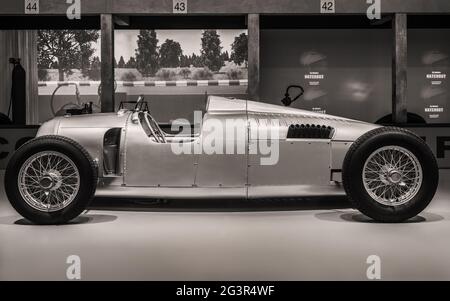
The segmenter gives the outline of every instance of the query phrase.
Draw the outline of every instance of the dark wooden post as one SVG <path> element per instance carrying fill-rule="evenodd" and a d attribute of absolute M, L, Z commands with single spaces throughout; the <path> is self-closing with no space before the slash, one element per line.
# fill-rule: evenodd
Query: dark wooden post
<path fill-rule="evenodd" d="M 395 13 L 393 20 L 393 45 L 392 68 L 392 111 L 394 123 L 407 123 L 407 46 L 407 15 L 403 13 Z"/>
<path fill-rule="evenodd" d="M 114 97 L 114 29 L 113 18 L 112 14 L 101 14 L 101 86 L 102 84 L 101 93 L 101 112 L 114 112 L 115 108 Z"/>
<path fill-rule="evenodd" d="M 259 101 L 260 76 L 260 19 L 259 14 L 248 14 L 247 22 L 248 28 L 248 92 L 250 100 Z"/>

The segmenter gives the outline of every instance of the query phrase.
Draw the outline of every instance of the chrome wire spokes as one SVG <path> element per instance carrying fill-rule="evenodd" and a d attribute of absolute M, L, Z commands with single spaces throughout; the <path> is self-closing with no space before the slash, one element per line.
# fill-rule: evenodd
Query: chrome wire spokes
<path fill-rule="evenodd" d="M 423 178 L 422 168 L 416 156 L 408 150 L 399 146 L 385 146 L 375 151 L 369 156 L 364 165 L 362 174 L 364 186 L 368 194 L 376 201 L 384 205 L 392 206 L 396 206 L 404 204 L 411 200 L 417 193 L 421 186 Z"/>
<path fill-rule="evenodd" d="M 65 155 L 55 151 L 44 151 L 35 154 L 28 158 L 19 171 L 18 182 L 18 188 L 21 195 L 27 204 L 38 210 L 46 212 L 52 212 L 60 210 L 68 206 L 74 199 L 78 192 L 80 185 L 80 177 L 79 172 L 74 162 Z"/>

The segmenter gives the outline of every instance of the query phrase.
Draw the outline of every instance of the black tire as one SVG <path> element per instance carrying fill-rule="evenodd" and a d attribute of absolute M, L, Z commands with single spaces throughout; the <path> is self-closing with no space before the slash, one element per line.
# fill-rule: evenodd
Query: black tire
<path fill-rule="evenodd" d="M 350 148 L 345 157 L 342 171 L 344 188 L 350 201 L 356 209 L 373 219 L 382 222 L 402 222 L 417 215 L 424 210 L 433 198 L 437 188 L 439 179 L 439 173 L 436 160 L 431 150 L 421 138 L 407 130 L 401 128 L 391 127 L 381 127 L 368 132 L 356 140 Z M 364 187 L 362 176 L 364 165 L 366 161 L 373 152 L 382 147 L 392 145 L 399 146 L 406 149 L 416 156 L 421 166 L 423 175 L 422 183 L 415 196 L 410 200 L 404 204 L 400 204 L 395 206 L 389 206 L 376 201 L 369 194 Z"/>
<path fill-rule="evenodd" d="M 60 136 L 41 136 L 27 142 L 18 149 L 9 161 L 5 174 L 5 185 L 6 193 L 11 204 L 17 212 L 30 221 L 37 224 L 59 224 L 66 223 L 81 214 L 89 204 L 94 195 L 97 183 L 97 169 L 93 161 L 87 151 L 76 142 L 68 138 Z M 78 169 L 79 175 L 79 188 L 77 193 L 72 202 L 62 209 L 54 212 L 46 212 L 38 210 L 30 206 L 23 198 L 19 190 L 18 183 L 18 178 L 21 167 L 29 157 L 43 151 L 55 151 L 61 153 L 71 159 Z"/>

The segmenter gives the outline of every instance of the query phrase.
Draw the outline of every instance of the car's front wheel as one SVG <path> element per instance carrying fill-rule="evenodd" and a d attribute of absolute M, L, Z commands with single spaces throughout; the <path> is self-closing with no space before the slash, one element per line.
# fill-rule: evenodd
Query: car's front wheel
<path fill-rule="evenodd" d="M 406 130 L 392 127 L 386 127 L 373 130 L 360 137 L 350 148 L 344 160 L 343 173 L 344 187 L 349 198 L 356 208 L 366 215 L 376 220 L 384 222 L 401 222 L 417 215 L 430 203 L 436 191 L 438 183 L 438 169 L 436 160 L 430 149 L 421 138 Z"/>
<path fill-rule="evenodd" d="M 97 179 L 96 168 L 89 155 L 79 144 L 67 138 L 59 136 L 44 136 L 31 140 L 18 149 L 9 162 L 5 174 L 5 187 L 8 198 L 16 211 L 29 220 L 37 224 L 58 224 L 67 222 L 82 213 L 94 195 Z"/>

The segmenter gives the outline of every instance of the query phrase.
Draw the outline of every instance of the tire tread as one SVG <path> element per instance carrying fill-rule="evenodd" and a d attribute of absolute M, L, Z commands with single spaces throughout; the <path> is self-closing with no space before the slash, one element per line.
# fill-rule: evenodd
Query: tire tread
<path fill-rule="evenodd" d="M 343 186 L 346 193 L 349 201 L 354 208 L 364 213 L 361 207 L 361 203 L 353 197 L 355 195 L 350 174 L 350 172 L 345 172 L 350 169 L 350 165 L 354 154 L 361 146 L 365 141 L 375 136 L 385 133 L 398 133 L 405 134 L 419 144 L 425 146 L 424 150 L 428 151 L 427 156 L 434 159 L 433 160 L 437 168 L 437 161 L 433 153 L 424 140 L 417 135 L 406 129 L 392 126 L 384 127 L 377 128 L 367 132 L 358 138 L 350 147 L 345 157 L 342 170 L 342 174 Z M 382 222 L 391 222 L 393 218 L 385 216 L 380 216 L 376 219 Z"/>

